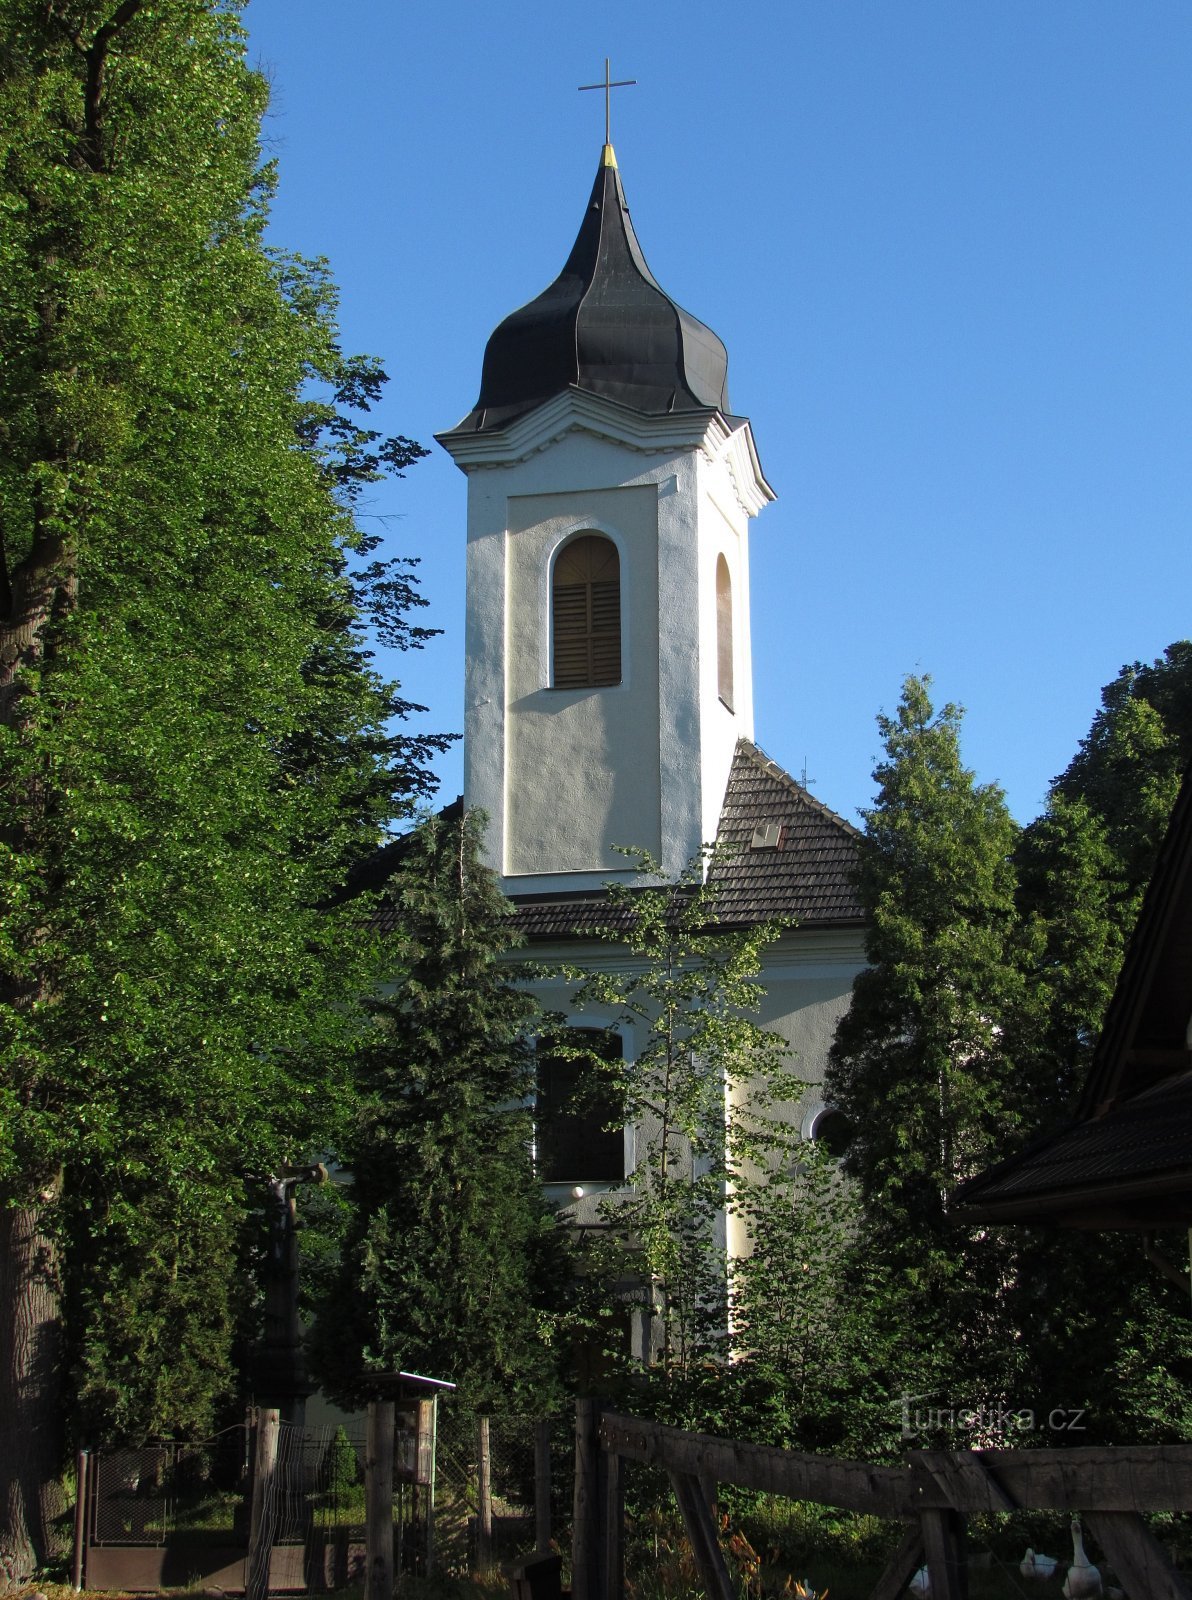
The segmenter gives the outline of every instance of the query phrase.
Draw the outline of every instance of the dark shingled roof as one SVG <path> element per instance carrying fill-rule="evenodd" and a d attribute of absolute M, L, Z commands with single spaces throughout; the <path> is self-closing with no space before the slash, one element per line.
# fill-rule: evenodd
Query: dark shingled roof
<path fill-rule="evenodd" d="M 1192 1224 L 1192 1055 L 1187 1032 L 1192 1003 L 1192 770 L 1185 777 L 1100 1036 L 1077 1121 L 959 1186 L 954 1197 L 953 1212 L 962 1220 L 1138 1229 Z"/>
<path fill-rule="evenodd" d="M 676 304 L 654 280 L 636 237 L 611 147 L 606 146 L 577 238 L 559 277 L 533 300 L 504 319 L 490 337 L 485 351 L 480 395 L 473 410 L 451 432 L 483 432 L 498 429 L 572 387 L 597 394 L 645 414 L 658 415 L 707 409 L 728 413 L 727 356 L 723 343 L 710 329 Z"/>
<path fill-rule="evenodd" d="M 717 843 L 725 852 L 709 878 L 718 890 L 718 921 L 731 926 L 751 926 L 778 917 L 803 926 L 858 926 L 865 918 L 853 881 L 859 832 L 821 803 L 749 741 L 740 740 L 735 753 L 720 819 Z M 514 896 L 515 924 L 531 941 L 590 937 L 599 929 L 625 925 L 631 912 L 624 905 L 613 909 L 600 893 Z M 771 831 L 766 841 L 755 847 L 755 835 L 768 824 Z"/>

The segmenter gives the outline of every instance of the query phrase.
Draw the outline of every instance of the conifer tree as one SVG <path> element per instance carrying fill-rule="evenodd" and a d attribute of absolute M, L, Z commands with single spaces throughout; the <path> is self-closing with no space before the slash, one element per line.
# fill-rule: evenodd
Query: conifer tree
<path fill-rule="evenodd" d="M 1015 1067 L 1003 1047 L 1006 1027 L 1031 1001 L 1023 975 L 1011 855 L 1017 831 L 997 786 L 977 784 L 960 757 L 960 710 L 949 704 L 934 712 L 925 679 L 907 678 L 896 716 L 878 718 L 886 754 L 874 773 L 880 787 L 861 846 L 858 887 L 869 919 L 868 968 L 859 975 L 831 1052 L 824 1093 L 852 1122 L 857 1133 L 843 1163 L 860 1188 L 861 1214 L 854 1260 L 880 1287 L 872 1324 L 887 1331 L 872 1347 L 886 1346 L 884 1376 L 875 1353 L 872 1376 L 889 1390 L 888 1431 L 896 1432 L 896 1394 L 942 1392 L 969 1406 L 1006 1392 L 1009 1340 L 1003 1293 L 1012 1262 L 999 1235 L 956 1227 L 946 1211 L 949 1190 L 1004 1152 L 1016 1126 Z"/>
<path fill-rule="evenodd" d="M 514 940 L 508 909 L 479 853 L 483 829 L 477 814 L 427 818 L 410 835 L 403 860 L 385 891 L 394 927 L 395 994 L 375 1005 L 376 1028 L 358 1063 L 360 1111 L 344 1153 L 352 1174 L 352 1210 L 340 1271 L 322 1310 L 314 1341 L 315 1363 L 332 1395 L 356 1404 L 374 1394 L 374 1374 L 410 1369 L 457 1383 L 462 1401 L 478 1409 L 543 1408 L 555 1397 L 554 1314 L 566 1293 L 568 1271 L 561 1235 L 533 1174 L 531 1113 L 536 1005 L 505 956 Z"/>
<path fill-rule="evenodd" d="M 1053 784 L 1044 813 L 1024 831 L 1017 850 L 1022 914 L 1036 929 L 1031 979 L 1038 1003 L 1017 1028 L 1012 1047 L 1019 1068 L 1024 1128 L 1034 1135 L 1064 1125 L 1077 1111 L 1103 1021 L 1192 747 L 1192 642 L 1174 642 L 1157 661 L 1126 665 L 1102 692 L 1101 704 L 1074 759 Z M 1024 1380 L 1042 1404 L 1085 1412 L 1079 1444 L 1184 1439 L 1192 1416 L 1192 1340 L 1184 1297 L 1145 1260 L 1134 1236 L 1037 1230 L 1017 1234 L 1018 1264 L 1010 1310 L 1030 1361 Z M 1186 1246 L 1179 1236 L 1163 1247 L 1178 1258 Z"/>

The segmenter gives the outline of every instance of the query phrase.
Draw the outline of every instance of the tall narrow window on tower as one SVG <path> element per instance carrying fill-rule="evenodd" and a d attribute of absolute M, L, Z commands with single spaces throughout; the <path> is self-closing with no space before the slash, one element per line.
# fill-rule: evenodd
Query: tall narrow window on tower
<path fill-rule="evenodd" d="M 554 688 L 579 688 L 613 686 L 621 683 L 621 612 L 619 556 L 616 547 L 609 538 L 594 534 L 584 534 L 570 541 L 560 552 L 555 562 L 552 589 L 553 636 L 552 645 L 552 683 Z"/>
<path fill-rule="evenodd" d="M 717 654 L 718 688 L 719 698 L 729 711 L 734 710 L 733 673 L 733 623 L 731 578 L 725 557 L 722 553 L 717 559 L 716 574 Z"/>

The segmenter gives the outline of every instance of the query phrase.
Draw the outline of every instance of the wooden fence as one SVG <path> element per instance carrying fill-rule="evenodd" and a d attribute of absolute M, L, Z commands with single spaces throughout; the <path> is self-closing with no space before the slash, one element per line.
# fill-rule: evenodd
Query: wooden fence
<path fill-rule="evenodd" d="M 1142 1512 L 1192 1510 L 1192 1446 L 915 1451 L 899 1466 L 876 1466 L 697 1434 L 601 1409 L 599 1401 L 579 1401 L 577 1411 L 572 1583 L 574 1600 L 624 1600 L 624 1463 L 635 1462 L 661 1467 L 668 1473 L 708 1600 L 740 1600 L 721 1549 L 712 1504 L 717 1483 L 729 1483 L 788 1498 L 905 1521 L 907 1530 L 872 1594 L 871 1600 L 898 1600 L 915 1571 L 927 1564 L 933 1600 L 968 1600 L 964 1523 L 970 1515 L 1028 1510 L 1079 1511 L 1133 1600 L 1192 1600 L 1192 1589 L 1144 1523 Z"/>

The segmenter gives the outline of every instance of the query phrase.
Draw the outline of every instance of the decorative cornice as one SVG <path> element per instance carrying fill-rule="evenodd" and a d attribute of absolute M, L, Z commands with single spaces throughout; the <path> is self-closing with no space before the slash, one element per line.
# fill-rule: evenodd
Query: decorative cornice
<path fill-rule="evenodd" d="M 646 414 L 573 385 L 502 429 L 487 431 L 454 428 L 434 436 L 463 472 L 517 465 L 555 444 L 568 433 L 579 432 L 646 454 L 663 455 L 679 450 L 700 450 L 709 462 L 725 462 L 744 510 L 753 515 L 776 497 L 763 476 L 748 420 L 705 409 L 659 415 Z"/>

